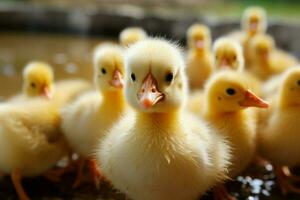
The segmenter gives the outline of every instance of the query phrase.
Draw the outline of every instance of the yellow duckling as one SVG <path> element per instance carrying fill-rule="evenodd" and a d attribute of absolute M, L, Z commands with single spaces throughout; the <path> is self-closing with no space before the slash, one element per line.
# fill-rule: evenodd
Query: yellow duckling
<path fill-rule="evenodd" d="M 230 70 L 237 71 L 247 82 L 250 88 L 256 93 L 260 94 L 261 90 L 261 85 L 260 81 L 251 74 L 245 71 L 244 70 L 244 59 L 242 49 L 239 43 L 232 39 L 227 37 L 223 37 L 216 40 L 213 49 L 214 58 L 213 63 L 214 61 L 214 67 L 216 71 L 225 70 Z M 197 92 L 193 93 L 189 96 L 188 104 L 187 105 L 187 109 L 198 116 L 204 114 L 204 107 L 202 103 L 205 101 L 205 95 L 202 90 Z"/>
<path fill-rule="evenodd" d="M 253 93 L 247 85 L 247 83 L 241 75 L 237 72 L 226 70 L 213 75 L 206 86 L 205 91 L 206 100 L 204 117 L 214 129 L 228 140 L 231 147 L 232 156 L 231 161 L 232 165 L 229 169 L 229 177 L 234 178 L 242 172 L 250 163 L 254 157 L 256 149 L 256 119 L 255 112 L 252 110 L 244 109 L 250 107 L 256 107 L 267 108 L 268 104 Z M 224 186 L 220 186 L 224 189 Z M 224 193 L 218 193 L 219 195 Z M 230 196 L 227 192 L 226 194 Z"/>
<path fill-rule="evenodd" d="M 214 66 L 215 70 L 228 69 L 230 69 L 238 71 L 243 71 L 244 69 L 244 61 L 242 48 L 240 44 L 235 40 L 228 37 L 221 37 L 215 41 L 213 48 L 213 53 L 214 57 L 213 62 L 214 60 Z"/>
<path fill-rule="evenodd" d="M 10 174 L 14 185 L 20 200 L 30 200 L 23 188 L 21 182 L 21 177 L 31 177 L 41 175 L 48 172 L 58 161 L 69 153 L 69 149 L 59 128 L 60 122 L 59 109 L 50 102 L 38 98 L 28 99 L 29 100 L 10 103 L 5 103 L 0 105 L 0 143 L 1 147 L 0 152 L 0 171 L 5 174 Z"/>
<path fill-rule="evenodd" d="M 126 108 L 126 106 L 122 91 L 123 83 L 124 68 L 123 51 L 120 47 L 113 45 L 104 45 L 96 48 L 94 55 L 94 81 L 97 88 L 101 93 L 101 96 L 98 92 L 88 93 L 71 104 L 62 111 L 62 128 L 67 140 L 75 153 L 78 153 L 81 158 L 79 162 L 79 165 L 77 178 L 73 186 L 76 187 L 80 184 L 83 177 L 82 171 L 85 158 L 89 161 L 90 172 L 94 179 L 95 184 L 98 185 L 100 173 L 95 169 L 97 169 L 92 156 L 96 146 L 106 132 L 121 117 Z"/>
<path fill-rule="evenodd" d="M 189 84 L 191 89 L 198 89 L 203 88 L 204 84 L 211 74 L 213 70 L 213 59 L 211 51 L 211 34 L 209 29 L 207 26 L 199 24 L 194 24 L 188 29 L 187 34 L 187 41 L 189 50 L 187 56 L 187 62 L 186 60 L 187 66 L 186 70 L 189 80 Z"/>
<path fill-rule="evenodd" d="M 122 46 L 127 47 L 137 42 L 138 41 L 142 40 L 147 38 L 147 34 L 145 30 L 139 27 L 128 27 L 121 31 L 120 35 L 119 36 L 119 40 Z"/>
<path fill-rule="evenodd" d="M 54 76 L 52 68 L 48 63 L 37 61 L 32 61 L 26 65 L 23 71 L 23 90 L 22 94 L 12 97 L 9 102 L 25 101 L 32 98 L 36 98 L 44 97 L 49 100 L 57 106 L 60 107 L 64 105 L 75 98 L 82 92 L 87 90 L 91 88 L 91 85 L 86 81 L 78 79 L 60 81 L 54 84 Z"/>
<path fill-rule="evenodd" d="M 268 35 L 256 35 L 252 40 L 250 44 L 250 53 L 252 62 L 251 71 L 258 77 L 263 80 L 269 79 L 272 75 L 281 73 L 288 68 L 297 64 L 298 63 L 297 59 L 293 56 L 282 50 L 276 48 L 274 39 Z"/>
<path fill-rule="evenodd" d="M 53 94 L 54 86 L 53 80 L 54 82 L 54 76 L 52 68 L 49 64 L 42 62 L 37 61 L 33 61 L 33 62 L 28 63 L 25 67 L 23 71 L 23 94 L 18 95 L 10 99 L 12 101 L 18 101 L 27 99 L 33 97 L 40 97 L 42 96 L 48 99 L 52 98 Z"/>
<path fill-rule="evenodd" d="M 251 63 L 251 59 L 249 55 L 249 44 L 253 37 L 258 34 L 263 34 L 266 32 L 267 26 L 267 15 L 265 10 L 261 7 L 255 7 L 250 7 L 245 10 L 243 14 L 241 22 L 241 26 L 242 30 L 241 31 L 237 31 L 230 34 L 228 35 L 239 41 L 243 47 L 244 51 L 244 55 L 246 64 L 246 67 L 249 67 Z"/>
<path fill-rule="evenodd" d="M 182 108 L 187 97 L 187 82 L 184 70 L 184 62 L 176 46 L 162 39 L 148 39 L 131 46 L 127 52 L 126 65 L 125 93 L 128 103 L 136 110 L 133 115 L 128 114 L 110 130 L 98 149 L 97 155 L 103 174 L 111 181 L 113 185 L 133 199 L 154 200 L 164 200 L 168 199 L 177 200 L 194 200 L 214 185 L 224 179 L 229 157 L 228 147 L 222 138 L 210 131 L 206 125 L 198 119 L 183 112 Z"/>
<path fill-rule="evenodd" d="M 276 100 L 272 102 L 270 112 L 260 125 L 258 137 L 259 145 L 259 151 L 262 156 L 270 161 L 274 165 L 277 178 L 283 192 L 288 192 L 290 191 L 300 193 L 300 189 L 295 187 L 289 182 L 288 177 L 284 170 L 283 166 L 294 167 L 300 165 L 300 152 L 299 148 L 300 134 L 299 136 L 300 128 L 299 120 L 300 116 L 300 66 L 287 70 L 281 80 L 279 92 L 273 97 Z"/>

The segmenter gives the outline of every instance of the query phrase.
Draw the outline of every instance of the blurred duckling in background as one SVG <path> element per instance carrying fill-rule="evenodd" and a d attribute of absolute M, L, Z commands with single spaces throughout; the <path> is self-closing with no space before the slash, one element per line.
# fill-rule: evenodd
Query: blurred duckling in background
<path fill-rule="evenodd" d="M 204 84 L 211 74 L 213 70 L 213 61 L 211 49 L 211 34 L 209 29 L 207 26 L 199 24 L 194 24 L 188 29 L 187 34 L 188 52 L 186 61 L 187 65 L 186 71 L 189 78 L 189 84 L 191 89 L 199 89 L 203 88 Z"/>
<path fill-rule="evenodd" d="M 232 39 L 227 37 L 223 37 L 216 40 L 214 44 L 213 50 L 214 58 L 213 60 L 214 64 L 214 70 L 219 71 L 228 70 L 237 71 L 247 82 L 249 86 L 255 93 L 259 94 L 261 93 L 260 89 L 261 85 L 260 81 L 251 74 L 245 71 L 244 70 L 244 63 L 243 52 L 241 47 L 239 43 Z M 193 93 L 189 96 L 188 104 L 187 105 L 187 109 L 198 116 L 204 114 L 204 109 L 205 95 L 202 91 L 198 91 Z"/>
<path fill-rule="evenodd" d="M 212 133 L 203 122 L 196 118 L 185 113 L 182 109 L 187 97 L 187 78 L 184 72 L 184 62 L 176 45 L 170 43 L 162 39 L 148 39 L 131 46 L 127 52 L 125 92 L 128 103 L 135 109 L 135 113 L 128 114 L 110 130 L 98 149 L 98 157 L 102 172 L 112 183 L 116 188 L 127 194 L 129 198 L 137 200 L 141 199 L 148 200 L 164 200 L 168 199 L 177 200 L 194 200 L 220 181 L 224 179 L 229 157 L 228 147 L 222 137 Z"/>
<path fill-rule="evenodd" d="M 10 99 L 10 101 L 19 101 L 34 97 L 44 97 L 47 99 L 51 99 L 53 95 L 54 85 L 54 76 L 52 68 L 50 65 L 44 62 L 36 61 L 32 61 L 26 65 L 23 71 L 23 93 L 15 96 Z"/>
<path fill-rule="evenodd" d="M 261 7 L 249 7 L 244 11 L 241 22 L 241 26 L 242 30 L 240 31 L 236 31 L 230 34 L 229 35 L 240 42 L 244 50 L 244 54 L 246 66 L 247 69 L 249 67 L 251 63 L 251 59 L 249 56 L 249 44 L 255 35 L 260 34 L 265 34 L 267 29 L 267 15 L 265 10 Z"/>
<path fill-rule="evenodd" d="M 123 47 L 127 47 L 137 42 L 138 41 L 146 39 L 148 37 L 146 31 L 143 29 L 139 27 L 128 27 L 121 31 L 120 36 L 119 34 L 119 39 L 120 43 Z"/>
<path fill-rule="evenodd" d="M 29 177 L 38 176 L 43 174 L 51 180 L 57 180 L 61 177 L 53 177 L 56 176 L 60 176 L 66 171 L 63 169 L 58 169 L 58 171 L 47 171 L 55 166 L 57 162 L 69 153 L 69 148 L 59 128 L 60 124 L 60 117 L 58 107 L 50 101 L 46 101 L 39 98 L 32 98 L 25 101 L 20 101 L 12 103 L 4 103 L 0 105 L 0 143 L 1 147 L 0 154 L 0 171 L 5 174 L 10 174 L 11 178 L 20 200 L 30 200 L 23 188 L 21 182 L 22 177 Z"/>
<path fill-rule="evenodd" d="M 282 50 L 276 48 L 274 39 L 268 35 L 258 35 L 253 38 L 250 44 L 250 54 L 252 62 L 250 69 L 253 73 L 255 75 L 261 79 L 265 80 L 269 78 L 275 74 L 278 74 L 284 71 L 288 68 L 297 64 L 298 63 L 297 59 L 293 56 Z"/>
<path fill-rule="evenodd" d="M 245 108 L 252 107 L 268 108 L 268 104 L 253 93 L 247 85 L 247 80 L 246 82 L 239 72 L 225 70 L 213 75 L 207 84 L 205 90 L 205 98 L 206 98 L 204 118 L 209 124 L 218 133 L 225 137 L 229 142 L 231 149 L 232 156 L 231 161 L 232 164 L 229 169 L 229 177 L 234 178 L 244 171 L 253 159 L 256 151 L 256 114 L 253 110 Z M 217 199 L 225 199 L 221 196 L 225 194 L 229 197 L 230 196 L 223 185 L 216 188 L 217 194 Z"/>
<path fill-rule="evenodd" d="M 88 161 L 88 165 L 90 173 L 97 187 L 101 176 L 99 171 L 93 158 L 94 149 L 104 135 L 122 115 L 126 108 L 126 106 L 122 91 L 123 85 L 124 68 L 123 49 L 118 46 L 105 44 L 95 49 L 94 56 L 94 81 L 98 92 L 87 93 L 71 104 L 62 111 L 62 129 L 68 141 L 74 152 L 79 154 L 80 157 L 77 177 L 73 187 L 76 187 L 80 185 L 83 178 L 83 169 L 86 158 Z"/>
<path fill-rule="evenodd" d="M 39 61 L 32 61 L 26 65 L 23 71 L 23 93 L 15 96 L 8 100 L 10 103 L 14 102 L 25 101 L 32 98 L 39 98 L 44 97 L 52 103 L 56 104 L 56 106 L 61 107 L 67 103 L 74 99 L 81 93 L 87 90 L 91 89 L 91 84 L 86 81 L 79 79 L 75 79 L 59 81 L 56 83 L 54 83 L 54 76 L 52 67 L 47 63 Z"/>
<path fill-rule="evenodd" d="M 270 113 L 264 116 L 260 125 L 258 136 L 259 146 L 259 151 L 262 156 L 270 161 L 274 165 L 278 183 L 284 193 L 289 192 L 293 192 L 300 193 L 300 188 L 295 187 L 290 181 L 295 177 L 286 173 L 284 166 L 293 167 L 300 165 L 300 151 L 299 147 L 300 135 L 300 125 L 299 121 L 300 117 L 300 66 L 287 70 L 281 80 L 279 92 L 273 95 L 274 101 L 272 101 Z"/>
<path fill-rule="evenodd" d="M 214 66 L 215 70 L 230 69 L 242 72 L 244 68 L 244 61 L 242 48 L 240 44 L 235 40 L 228 37 L 224 37 L 217 39 L 214 43 L 213 50 L 214 62 Z"/>

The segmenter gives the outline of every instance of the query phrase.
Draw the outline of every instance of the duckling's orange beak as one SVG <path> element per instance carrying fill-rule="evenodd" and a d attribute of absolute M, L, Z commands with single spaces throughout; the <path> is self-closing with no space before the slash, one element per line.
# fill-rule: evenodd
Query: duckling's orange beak
<path fill-rule="evenodd" d="M 42 87 L 40 93 L 40 94 L 48 99 L 52 99 L 53 96 L 51 90 L 50 92 L 49 86 L 46 85 Z"/>
<path fill-rule="evenodd" d="M 222 58 L 220 65 L 220 68 L 230 68 L 229 65 L 230 67 L 230 63 L 226 58 Z"/>
<path fill-rule="evenodd" d="M 124 83 L 123 76 L 121 72 L 119 71 L 121 70 L 115 69 L 113 73 L 112 81 L 111 79 L 109 82 L 109 84 L 114 87 L 117 88 L 121 89 L 122 87 L 123 89 Z"/>
<path fill-rule="evenodd" d="M 245 94 L 245 98 L 240 103 L 241 106 L 246 107 L 253 107 L 268 108 L 269 106 L 269 104 L 265 101 L 257 96 L 252 92 L 250 90 L 246 90 Z"/>
<path fill-rule="evenodd" d="M 258 27 L 258 22 L 250 22 L 250 31 L 252 32 L 256 32 L 256 31 Z"/>
<path fill-rule="evenodd" d="M 144 108 L 149 108 L 153 106 L 162 100 L 163 100 L 164 96 L 165 95 L 158 90 L 158 85 L 156 80 L 151 73 L 152 72 L 149 72 L 143 82 L 140 90 L 137 96 L 140 103 Z"/>
<path fill-rule="evenodd" d="M 204 43 L 203 39 L 199 39 L 195 41 L 195 47 L 198 49 L 203 49 L 204 47 Z"/>

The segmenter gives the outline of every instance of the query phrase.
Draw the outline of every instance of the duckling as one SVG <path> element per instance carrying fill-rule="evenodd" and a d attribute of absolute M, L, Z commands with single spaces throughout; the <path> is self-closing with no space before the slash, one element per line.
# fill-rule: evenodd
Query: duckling
<path fill-rule="evenodd" d="M 214 59 L 213 58 L 215 70 L 226 69 L 231 69 L 239 71 L 243 71 L 244 67 L 244 61 L 242 48 L 240 44 L 235 40 L 232 39 L 228 37 L 222 37 L 218 39 L 214 43 L 213 47 L 213 51 Z"/>
<path fill-rule="evenodd" d="M 240 44 L 234 40 L 230 38 L 223 37 L 215 41 L 213 53 L 214 51 L 214 63 L 216 70 L 221 69 L 227 68 L 235 70 L 242 73 L 241 75 L 247 80 L 250 87 L 255 93 L 260 94 L 261 94 L 261 81 L 257 78 L 247 71 L 246 71 L 244 66 L 245 64 L 245 60 L 243 56 L 243 52 L 242 48 Z"/>
<path fill-rule="evenodd" d="M 93 153 L 98 141 L 102 139 L 108 129 L 120 118 L 127 107 L 122 93 L 124 72 L 123 49 L 115 45 L 104 45 L 99 47 L 95 50 L 94 57 L 94 82 L 101 95 L 97 92 L 90 92 L 82 96 L 78 99 L 62 110 L 62 129 L 67 140 L 75 153 L 79 154 L 80 158 L 77 178 L 73 186 L 76 187 L 81 183 L 83 177 L 82 170 L 84 165 L 84 161 L 88 159 L 88 165 L 94 182 L 98 187 L 100 175 L 93 157 Z"/>
<path fill-rule="evenodd" d="M 231 37 L 238 40 L 241 44 L 243 46 L 246 65 L 246 67 L 249 67 L 251 63 L 251 60 L 249 56 L 249 44 L 253 37 L 258 34 L 265 34 L 267 27 L 267 15 L 265 10 L 261 7 L 255 7 L 250 7 L 245 10 L 243 14 L 241 22 L 241 26 L 242 30 L 240 31 L 236 31 L 228 35 Z"/>
<path fill-rule="evenodd" d="M 36 98 L 45 97 L 45 99 L 50 100 L 54 103 L 59 107 L 61 107 L 70 101 L 76 98 L 76 96 L 82 92 L 90 89 L 91 85 L 86 81 L 79 79 L 75 79 L 59 81 L 56 83 L 54 83 L 54 74 L 51 66 L 47 63 L 39 61 L 32 61 L 26 65 L 23 71 L 23 90 L 22 94 L 17 95 L 13 97 L 8 100 L 10 103 L 15 102 L 21 101 L 25 101 L 32 98 Z"/>
<path fill-rule="evenodd" d="M 213 49 L 214 59 L 213 61 L 215 70 L 233 70 L 239 72 L 240 76 L 242 76 L 247 82 L 250 88 L 256 93 L 261 94 L 261 84 L 259 80 L 251 74 L 245 71 L 244 70 L 244 59 L 242 49 L 239 43 L 234 40 L 230 38 L 223 37 L 216 40 Z M 190 95 L 187 106 L 188 111 L 199 116 L 204 113 L 204 107 L 200 103 L 205 101 L 205 95 L 202 91 L 198 91 Z"/>
<path fill-rule="evenodd" d="M 204 84 L 211 74 L 213 69 L 211 47 L 211 34 L 209 29 L 207 26 L 199 24 L 194 24 L 188 29 L 187 34 L 187 41 L 189 49 L 187 56 L 187 74 L 189 78 L 189 84 L 191 89 L 198 89 L 203 88 Z"/>
<path fill-rule="evenodd" d="M 32 61 L 26 65 L 23 71 L 23 93 L 15 96 L 10 99 L 10 101 L 18 101 L 23 100 L 34 97 L 44 97 L 48 99 L 51 99 L 53 95 L 54 86 L 53 79 L 54 81 L 54 76 L 52 68 L 50 65 L 44 62 L 36 61 Z"/>
<path fill-rule="evenodd" d="M 206 97 L 204 118 L 218 133 L 227 138 L 231 147 L 232 156 L 231 161 L 232 165 L 229 169 L 229 177 L 234 178 L 242 172 L 250 163 L 254 157 L 256 149 L 256 119 L 255 112 L 244 108 L 253 107 L 267 108 L 268 104 L 253 93 L 247 85 L 247 83 L 241 75 L 237 72 L 229 70 L 224 70 L 213 75 L 207 84 L 205 90 L 205 99 Z"/>
<path fill-rule="evenodd" d="M 299 148 L 300 134 L 299 136 L 300 128 L 299 120 L 300 114 L 300 69 L 299 66 L 287 70 L 284 74 L 281 80 L 278 93 L 273 96 L 274 100 L 271 105 L 271 109 L 264 121 L 260 124 L 258 136 L 259 152 L 262 156 L 270 161 L 274 165 L 277 178 L 277 180 L 283 192 L 293 192 L 300 193 L 300 189 L 295 187 L 294 185 L 289 182 L 287 174 L 285 174 L 283 166 L 294 167 L 300 165 Z"/>
<path fill-rule="evenodd" d="M 251 71 L 262 80 L 266 80 L 275 74 L 279 74 L 288 68 L 298 63 L 297 59 L 286 52 L 282 50 L 276 48 L 274 39 L 268 35 L 256 35 L 252 40 L 250 44 L 250 53 L 252 62 Z"/>
<path fill-rule="evenodd" d="M 21 181 L 22 177 L 32 177 L 41 175 L 47 173 L 51 168 L 55 166 L 57 162 L 69 153 L 69 148 L 59 128 L 60 121 L 59 110 L 51 102 L 39 98 L 27 99 L 29 100 L 10 103 L 4 103 L 0 105 L 0 171 L 5 174 L 10 174 L 11 178 L 20 200 L 29 200 L 29 198 L 22 186 Z"/>
<path fill-rule="evenodd" d="M 200 120 L 184 112 L 183 108 L 187 95 L 188 84 L 186 78 L 183 59 L 176 45 L 162 39 L 151 38 L 137 43 L 129 47 L 126 58 L 125 94 L 128 103 L 134 108 L 134 112 L 126 115 L 110 129 L 105 138 L 99 145 L 97 152 L 97 158 L 103 173 L 112 183 L 115 187 L 123 192 L 133 199 L 156 200 L 164 200 L 168 199 L 179 200 L 190 200 L 195 199 L 224 178 L 230 155 L 228 147 L 224 139 L 213 132 Z"/>
<path fill-rule="evenodd" d="M 142 40 L 146 38 L 147 38 L 147 34 L 145 30 L 139 27 L 128 27 L 121 31 L 121 32 L 119 36 L 119 40 L 122 46 L 127 47 L 137 42 L 138 41 Z"/>

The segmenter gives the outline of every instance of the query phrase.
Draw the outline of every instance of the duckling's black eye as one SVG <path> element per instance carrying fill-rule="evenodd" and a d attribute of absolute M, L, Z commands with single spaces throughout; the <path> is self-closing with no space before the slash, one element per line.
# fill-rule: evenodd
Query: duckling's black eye
<path fill-rule="evenodd" d="M 297 81 L 298 86 L 300 86 L 300 80 Z"/>
<path fill-rule="evenodd" d="M 131 77 L 132 81 L 135 81 L 136 79 L 136 77 L 134 73 L 131 73 Z"/>
<path fill-rule="evenodd" d="M 231 96 L 235 94 L 237 92 L 232 88 L 228 88 L 227 90 L 226 88 L 226 92 L 228 95 L 232 95 Z"/>
<path fill-rule="evenodd" d="M 105 68 L 101 68 L 101 70 L 102 74 L 106 74 L 106 69 Z"/>
<path fill-rule="evenodd" d="M 236 55 L 234 55 L 233 58 L 234 62 L 237 58 Z"/>
<path fill-rule="evenodd" d="M 165 78 L 165 79 L 167 82 L 171 82 L 173 79 L 173 74 L 172 73 L 168 73 Z"/>
<path fill-rule="evenodd" d="M 35 88 L 36 86 L 36 84 L 32 82 L 30 83 L 32 84 L 30 84 L 32 88 Z"/>

